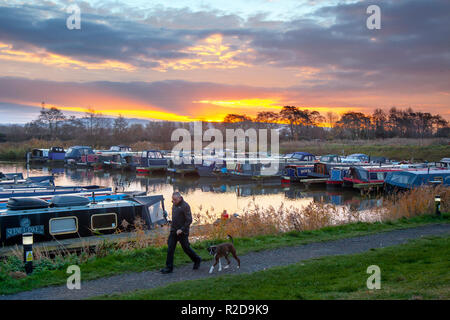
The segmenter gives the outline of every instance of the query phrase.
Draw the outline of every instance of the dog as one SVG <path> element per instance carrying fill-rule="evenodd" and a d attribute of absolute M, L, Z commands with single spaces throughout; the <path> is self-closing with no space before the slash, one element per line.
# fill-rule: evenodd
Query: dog
<path fill-rule="evenodd" d="M 216 265 L 219 264 L 219 272 L 222 271 L 222 266 L 220 260 L 220 258 L 224 257 L 227 261 L 229 263 L 223 268 L 225 269 L 229 268 L 231 262 L 228 256 L 231 253 L 233 257 L 237 262 L 238 263 L 238 267 L 236 268 L 240 268 L 240 259 L 237 257 L 233 239 L 230 235 L 227 236 L 231 239 L 231 243 L 225 243 L 213 246 L 208 247 L 207 249 L 210 255 L 214 256 L 215 257 L 215 261 L 213 265 L 211 267 L 209 273 L 212 273 Z"/>

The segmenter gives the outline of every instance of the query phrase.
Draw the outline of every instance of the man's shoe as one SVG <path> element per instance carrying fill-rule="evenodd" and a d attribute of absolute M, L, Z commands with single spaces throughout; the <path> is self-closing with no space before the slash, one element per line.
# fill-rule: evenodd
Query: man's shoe
<path fill-rule="evenodd" d="M 195 270 L 199 269 L 200 265 L 200 264 L 202 260 L 200 257 L 194 264 L 193 269 L 194 270 Z"/>
<path fill-rule="evenodd" d="M 163 275 L 164 274 L 172 273 L 174 271 L 171 269 L 166 267 L 166 268 L 161 269 L 160 271 Z"/>

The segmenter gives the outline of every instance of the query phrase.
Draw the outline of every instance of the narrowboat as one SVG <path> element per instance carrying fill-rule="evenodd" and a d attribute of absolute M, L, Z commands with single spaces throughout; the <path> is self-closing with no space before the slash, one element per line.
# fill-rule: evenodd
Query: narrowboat
<path fill-rule="evenodd" d="M 346 157 L 342 158 L 342 162 L 345 163 L 368 163 L 369 161 L 369 156 L 368 156 L 364 154 L 351 154 Z"/>
<path fill-rule="evenodd" d="M 383 186 L 386 176 L 390 172 L 401 171 L 406 170 L 400 167 L 369 167 L 351 166 L 343 178 L 343 187 L 354 187 L 358 189 L 371 189 L 375 188 L 378 189 Z"/>
<path fill-rule="evenodd" d="M 27 158 L 28 162 L 33 163 L 44 163 L 48 161 L 49 153 L 49 149 L 34 149 L 27 155 L 28 159 Z"/>
<path fill-rule="evenodd" d="M 334 186 L 339 187 L 343 185 L 344 181 L 343 179 L 349 169 L 349 167 L 332 167 L 331 170 L 329 179 L 326 181 L 327 187 L 332 187 Z"/>
<path fill-rule="evenodd" d="M 342 158 L 338 155 L 334 154 L 330 154 L 328 155 L 324 155 L 319 158 L 319 162 L 324 163 L 342 163 Z"/>
<path fill-rule="evenodd" d="M 65 159 L 65 155 L 66 153 L 63 147 L 51 147 L 48 153 L 48 160 L 51 161 L 64 161 Z"/>
<path fill-rule="evenodd" d="M 264 174 L 266 166 L 261 163 L 237 163 L 234 171 L 229 172 L 229 177 L 233 180 L 247 180 L 266 181 L 270 180 L 281 181 L 281 176 L 280 172 L 273 174 Z"/>
<path fill-rule="evenodd" d="M 303 179 L 309 178 L 308 177 L 308 175 L 312 172 L 314 168 L 314 164 L 307 165 L 291 164 L 287 164 L 284 169 L 282 178 L 283 182 L 299 182 Z"/>
<path fill-rule="evenodd" d="M 450 169 L 429 168 L 431 169 L 421 169 L 404 171 L 390 172 L 386 175 L 385 182 L 385 187 L 386 191 L 390 192 L 398 190 L 398 191 L 412 189 L 416 188 L 423 185 L 439 185 L 450 186 Z"/>
<path fill-rule="evenodd" d="M 147 151 L 138 152 L 135 157 L 136 168 L 136 172 L 141 173 L 148 173 L 156 171 L 166 171 L 168 166 L 167 160 L 162 154 L 159 150 L 145 150 Z"/>
<path fill-rule="evenodd" d="M 85 197 L 73 195 L 67 196 L 54 196 L 49 202 L 38 198 L 10 198 L 6 209 L 0 210 L 0 243 L 4 245 L 21 244 L 23 233 L 33 233 L 35 242 L 92 236 L 92 235 L 113 233 L 117 231 L 130 231 L 137 218 L 144 220 L 147 228 L 151 229 L 158 224 L 167 224 L 166 218 L 167 214 L 164 209 L 164 199 L 162 195 L 148 196 L 137 196 L 119 200 L 103 201 L 91 200 Z"/>
<path fill-rule="evenodd" d="M 333 163 L 319 162 L 320 163 L 315 163 L 314 166 L 313 170 L 308 175 L 309 178 L 315 178 L 313 179 L 320 178 L 328 179 L 330 176 L 331 170 L 332 168 L 341 167 L 348 167 L 348 164 L 337 163 Z"/>
<path fill-rule="evenodd" d="M 217 173 L 227 173 L 221 169 L 226 168 L 226 162 L 224 161 L 220 164 L 215 161 L 211 160 L 203 160 L 202 164 L 196 165 L 197 173 L 201 178 L 219 178 L 220 176 L 221 175 Z"/>

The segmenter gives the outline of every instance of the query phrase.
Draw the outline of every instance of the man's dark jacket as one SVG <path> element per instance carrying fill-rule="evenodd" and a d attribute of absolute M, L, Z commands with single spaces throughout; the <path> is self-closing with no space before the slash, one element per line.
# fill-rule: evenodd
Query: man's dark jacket
<path fill-rule="evenodd" d="M 180 203 L 177 205 L 174 204 L 172 208 L 172 220 L 170 232 L 175 232 L 180 229 L 182 230 L 184 235 L 189 235 L 190 224 L 192 223 L 192 217 L 190 207 L 186 202 L 182 199 Z"/>

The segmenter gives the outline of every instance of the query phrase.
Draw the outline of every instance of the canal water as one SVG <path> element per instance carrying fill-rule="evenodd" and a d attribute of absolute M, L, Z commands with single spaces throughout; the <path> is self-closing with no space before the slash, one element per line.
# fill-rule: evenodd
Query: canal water
<path fill-rule="evenodd" d="M 198 214 L 211 215 L 217 217 L 225 210 L 230 214 L 236 213 L 240 214 L 255 205 L 263 209 L 278 208 L 282 205 L 286 208 L 301 208 L 312 202 L 321 202 L 335 205 L 339 212 L 359 212 L 358 219 L 367 221 L 375 220 L 371 209 L 382 204 L 382 199 L 372 199 L 362 198 L 359 193 L 351 189 L 329 189 L 324 186 L 307 189 L 303 185 L 293 184 L 284 184 L 277 182 L 262 186 L 255 185 L 250 182 L 242 182 L 220 181 L 195 177 L 184 177 L 167 174 L 138 175 L 132 172 L 102 171 L 96 171 L 89 169 L 68 168 L 64 167 L 36 166 L 27 167 L 25 163 L 14 163 L 0 162 L 0 172 L 7 173 L 23 172 L 24 177 L 54 174 L 56 186 L 72 186 L 95 185 L 116 188 L 120 191 L 146 191 L 149 195 L 160 194 L 164 196 L 166 209 L 170 214 L 172 205 L 171 196 L 174 191 L 179 191 L 190 205 L 192 212 Z M 336 220 L 349 218 L 344 215 Z"/>

